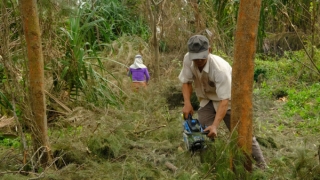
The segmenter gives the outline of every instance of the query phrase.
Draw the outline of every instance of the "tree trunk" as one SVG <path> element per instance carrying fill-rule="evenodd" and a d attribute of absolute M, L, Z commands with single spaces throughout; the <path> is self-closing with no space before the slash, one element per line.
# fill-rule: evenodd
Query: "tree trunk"
<path fill-rule="evenodd" d="M 37 12 L 37 7 L 36 0 L 20 0 L 21 11 L 24 28 L 24 32 L 27 46 L 27 51 L 29 74 L 29 78 L 30 98 L 32 113 L 33 124 L 31 128 L 32 130 L 32 138 L 34 151 L 36 152 L 37 157 L 37 161 L 40 162 L 41 166 L 46 166 L 51 160 L 49 142 L 47 132 L 47 125 L 46 106 L 45 102 L 44 81 L 44 66 L 42 50 L 40 29 L 39 22 L 39 18 Z"/>
<path fill-rule="evenodd" d="M 252 171 L 252 163 L 249 158 L 252 153 L 252 140 L 253 136 L 252 133 L 253 129 L 252 125 L 253 111 L 252 98 L 254 74 L 254 57 L 256 49 L 256 42 L 259 19 L 261 4 L 261 0 L 257 0 L 253 1 L 249 0 L 241 0 L 239 10 L 237 22 L 234 48 L 234 59 L 232 77 L 232 103 L 231 129 L 237 128 L 238 134 L 238 144 L 248 157 L 245 166 L 248 171 Z"/>
<path fill-rule="evenodd" d="M 198 0 L 191 0 L 190 3 L 191 6 L 193 10 L 195 19 L 195 29 L 196 33 L 198 33 L 204 30 L 205 29 L 205 25 L 201 14 L 199 9 Z"/>
<path fill-rule="evenodd" d="M 157 36 L 157 23 L 156 25 L 158 15 L 158 11 L 157 9 L 160 7 L 155 6 L 156 10 L 154 12 L 153 17 L 154 17 L 153 24 L 153 44 L 154 50 L 155 66 L 155 80 L 158 81 L 159 81 L 160 74 L 159 67 L 159 44 Z"/>
<path fill-rule="evenodd" d="M 158 20 L 161 21 L 160 17 L 159 19 L 159 14 L 163 7 L 162 5 L 161 7 L 161 3 L 165 2 L 164 0 L 160 0 L 160 1 L 156 3 L 154 0 L 147 0 L 146 3 L 147 8 L 149 13 L 150 19 L 150 24 L 152 31 L 152 43 L 154 51 L 154 79 L 157 81 L 161 80 L 160 79 L 160 66 L 159 47 L 159 39 L 157 36 L 157 24 L 160 23 Z M 153 9 L 151 5 L 151 3 L 153 5 Z"/>

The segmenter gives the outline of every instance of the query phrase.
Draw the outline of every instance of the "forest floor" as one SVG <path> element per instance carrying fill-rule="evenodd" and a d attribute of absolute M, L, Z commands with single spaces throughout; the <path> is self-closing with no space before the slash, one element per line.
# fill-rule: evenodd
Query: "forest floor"
<path fill-rule="evenodd" d="M 81 106 L 72 107 L 72 112 L 61 115 L 49 122 L 49 138 L 54 159 L 54 163 L 47 169 L 33 169 L 37 163 L 32 161 L 32 154 L 26 155 L 30 158 L 27 164 L 23 164 L 23 155 L 21 149 L 0 144 L 0 178 L 4 180 L 33 179 L 68 180 L 79 179 L 105 180 L 122 179 L 179 179 L 184 180 L 197 179 L 300 179 L 313 180 L 320 179 L 320 161 L 318 149 L 320 144 L 320 137 L 319 132 L 315 132 L 315 127 L 308 126 L 308 121 L 297 115 L 292 117 L 285 116 L 284 106 L 288 101 L 287 97 L 275 98 L 267 98 L 260 95 L 263 90 L 256 88 L 253 98 L 254 108 L 254 117 L 253 121 L 254 133 L 260 144 L 268 166 L 265 170 L 255 169 L 252 175 L 240 178 L 236 178 L 228 168 L 230 157 L 227 152 L 231 140 L 224 124 L 219 127 L 218 137 L 214 143 L 214 149 L 209 163 L 202 163 L 198 154 L 193 154 L 186 149 L 182 137 L 182 125 L 181 114 L 182 106 L 180 86 L 177 82 L 178 70 L 172 70 L 171 74 L 160 83 L 151 82 L 146 90 L 141 90 L 137 92 L 131 92 L 129 83 L 124 83 L 123 89 L 127 95 L 124 101 L 123 107 L 115 108 L 111 106 L 103 109 L 89 104 Z M 181 97 L 175 100 L 173 94 Z M 26 139 L 30 139 L 29 134 Z"/>

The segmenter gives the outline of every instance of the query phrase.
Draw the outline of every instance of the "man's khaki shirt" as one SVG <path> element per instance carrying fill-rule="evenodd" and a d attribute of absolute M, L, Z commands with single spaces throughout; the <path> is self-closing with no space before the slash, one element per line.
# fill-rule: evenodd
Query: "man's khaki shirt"
<path fill-rule="evenodd" d="M 179 80 L 183 83 L 191 83 L 193 82 L 196 94 L 200 102 L 200 107 L 204 107 L 211 99 L 215 108 L 216 112 L 220 101 L 220 100 L 229 99 L 229 104 L 228 109 L 231 109 L 231 85 L 232 69 L 229 63 L 220 57 L 212 54 L 209 54 L 207 62 L 201 73 L 198 69 L 194 64 L 189 58 L 188 52 L 184 57 L 183 63 L 183 67 L 181 71 L 179 76 Z"/>

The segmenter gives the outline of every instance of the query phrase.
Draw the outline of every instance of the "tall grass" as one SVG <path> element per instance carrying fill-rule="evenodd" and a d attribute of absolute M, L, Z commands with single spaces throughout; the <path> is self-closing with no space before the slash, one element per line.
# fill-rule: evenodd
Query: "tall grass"
<path fill-rule="evenodd" d="M 94 4 L 86 3 L 81 7 L 84 9 L 83 18 L 81 22 L 82 24 L 86 24 L 87 19 L 92 22 L 98 19 L 103 19 L 103 21 L 98 22 L 87 31 L 86 35 L 87 39 L 89 43 L 99 42 L 110 43 L 115 40 L 124 35 L 136 35 L 141 37 L 147 40 L 149 36 L 149 29 L 147 25 L 140 15 L 141 13 L 132 10 L 127 8 L 121 1 L 115 0 L 102 0 L 97 2 L 96 0 Z M 138 1 L 134 5 L 139 6 Z"/>
<path fill-rule="evenodd" d="M 103 61 L 110 60 L 108 57 L 99 57 L 100 51 L 105 49 L 110 51 L 111 42 L 126 34 L 133 35 L 137 35 L 148 38 L 148 28 L 140 17 L 138 13 L 132 13 L 120 2 L 115 0 L 107 1 L 96 1 L 94 4 L 86 2 L 81 4 L 76 12 L 75 16 L 70 18 L 68 24 L 70 26 L 60 28 L 66 41 L 66 56 L 59 60 L 60 68 L 57 73 L 59 81 L 54 88 L 59 91 L 66 88 L 71 97 L 79 101 L 84 101 L 92 103 L 97 106 L 120 105 L 122 100 L 123 93 L 117 79 L 113 75 L 111 69 L 105 69 Z"/>
<path fill-rule="evenodd" d="M 93 49 L 93 45 L 88 42 L 88 32 L 100 22 L 106 21 L 102 18 L 91 21 L 96 12 L 92 10 L 91 14 L 86 14 L 84 8 L 80 8 L 75 16 L 70 18 L 69 23 L 69 27 L 65 28 L 61 28 L 67 43 L 66 50 L 66 54 L 65 58 L 60 60 L 62 67 L 59 79 L 62 79 L 57 85 L 58 90 L 64 86 L 67 86 L 69 93 L 74 99 L 91 103 L 98 106 L 119 105 L 121 101 L 122 92 L 116 85 L 116 89 L 111 87 L 115 85 L 110 82 L 113 81 L 117 81 L 108 70 L 105 69 L 101 60 L 97 55 L 96 49 Z M 106 79 L 105 74 L 111 74 L 110 79 Z"/>

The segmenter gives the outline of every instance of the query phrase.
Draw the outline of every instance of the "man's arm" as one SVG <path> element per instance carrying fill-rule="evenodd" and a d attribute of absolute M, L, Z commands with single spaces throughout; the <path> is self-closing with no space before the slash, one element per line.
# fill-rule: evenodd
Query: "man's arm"
<path fill-rule="evenodd" d="M 191 100 L 190 100 L 192 92 L 192 84 L 190 83 L 183 83 L 182 87 L 182 91 L 184 100 L 184 104 L 183 111 L 182 109 L 184 116 L 186 120 L 189 114 L 193 115 L 193 108 L 191 104 Z"/>
<path fill-rule="evenodd" d="M 226 113 L 228 109 L 228 104 L 229 100 L 227 99 L 223 100 L 221 100 L 218 106 L 218 107 L 215 118 L 213 124 L 205 129 L 204 131 L 210 131 L 208 135 L 210 137 L 217 137 L 217 129 L 220 123 L 223 119 L 226 114 Z"/>

